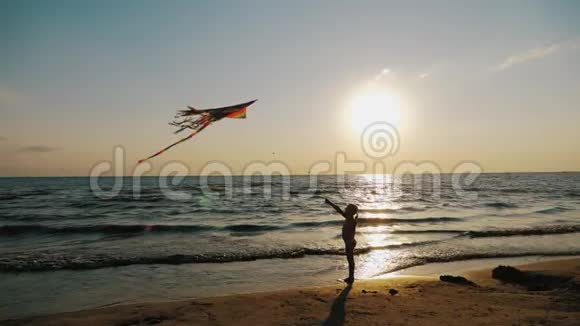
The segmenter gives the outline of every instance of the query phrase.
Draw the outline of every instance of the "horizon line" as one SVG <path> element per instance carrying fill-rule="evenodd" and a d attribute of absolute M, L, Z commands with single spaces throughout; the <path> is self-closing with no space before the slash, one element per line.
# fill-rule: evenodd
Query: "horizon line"
<path fill-rule="evenodd" d="M 571 170 L 569 171 L 521 171 L 515 172 L 511 171 L 491 172 L 482 172 L 479 174 L 557 174 L 576 173 L 580 173 L 580 170 Z M 54 175 L 56 176 L 0 176 L 0 179 L 19 178 L 91 178 L 91 176 L 70 175 L 60 176 Z M 354 173 L 352 174 L 316 174 L 313 176 L 357 176 L 380 175 L 404 175 L 408 174 L 417 175 L 416 173 L 394 174 L 390 173 L 381 174 L 365 173 Z M 159 175 L 146 175 L 140 176 L 122 175 L 116 176 L 104 175 L 97 178 L 113 178 L 117 177 L 126 178 L 144 177 L 148 178 L 157 177 L 163 177 Z M 310 176 L 310 174 L 292 174 L 288 175 L 272 174 L 271 177 L 288 176 Z M 210 176 L 223 177 L 224 175 L 185 175 L 184 177 L 193 177 Z M 231 175 L 226 175 L 232 177 L 243 177 L 243 174 L 233 174 Z M 462 173 L 438 173 L 442 175 L 464 174 Z M 425 174 L 434 174 L 432 173 L 422 173 Z M 255 174 L 257 176 L 261 175 Z"/>

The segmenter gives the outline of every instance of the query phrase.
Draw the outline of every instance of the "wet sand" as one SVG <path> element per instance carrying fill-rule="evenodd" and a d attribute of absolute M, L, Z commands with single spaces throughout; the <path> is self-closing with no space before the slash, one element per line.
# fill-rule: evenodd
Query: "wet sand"
<path fill-rule="evenodd" d="M 544 291 L 530 291 L 518 285 L 506 284 L 491 278 L 491 269 L 477 271 L 456 273 L 476 283 L 478 287 L 441 282 L 437 275 L 427 276 L 403 276 L 377 280 L 358 281 L 351 287 L 338 282 L 335 286 L 296 289 L 169 302 L 147 303 L 115 306 L 25 319 L 2 321 L 2 325 L 230 325 L 431 325 L 580 325 L 580 294 L 577 288 L 561 288 Z M 539 271 L 553 275 L 567 275 L 573 278 L 571 282 L 580 283 L 580 258 L 568 259 L 535 263 L 518 266 L 522 270 Z M 396 295 L 389 294 L 390 288 L 399 291 Z"/>

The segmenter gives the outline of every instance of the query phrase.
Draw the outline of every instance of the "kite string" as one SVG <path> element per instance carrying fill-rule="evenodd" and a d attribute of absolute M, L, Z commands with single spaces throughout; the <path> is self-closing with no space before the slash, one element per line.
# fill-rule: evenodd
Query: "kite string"
<path fill-rule="evenodd" d="M 168 146 L 163 149 L 144 159 L 138 161 L 138 164 L 144 162 L 161 154 L 175 146 L 191 138 L 200 132 L 212 123 L 213 121 L 212 119 L 208 119 L 189 135 Z"/>

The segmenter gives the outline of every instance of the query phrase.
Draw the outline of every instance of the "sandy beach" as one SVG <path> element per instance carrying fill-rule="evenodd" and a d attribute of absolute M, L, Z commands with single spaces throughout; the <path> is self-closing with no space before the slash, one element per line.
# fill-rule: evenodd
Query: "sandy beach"
<path fill-rule="evenodd" d="M 438 275 L 426 276 L 403 276 L 378 280 L 358 281 L 351 287 L 337 282 L 336 286 L 296 289 L 169 302 L 147 303 L 104 307 L 97 309 L 24 319 L 3 321 L 3 325 L 219 325 L 427 325 L 565 325 L 577 325 L 580 320 L 580 295 L 577 284 L 580 280 L 580 259 L 575 258 L 529 264 L 517 266 L 521 271 L 535 271 L 543 274 L 572 277 L 567 286 L 539 291 L 530 290 L 518 285 L 503 283 L 491 277 L 491 269 L 458 273 L 478 285 L 476 286 L 454 284 L 440 281 Z"/>

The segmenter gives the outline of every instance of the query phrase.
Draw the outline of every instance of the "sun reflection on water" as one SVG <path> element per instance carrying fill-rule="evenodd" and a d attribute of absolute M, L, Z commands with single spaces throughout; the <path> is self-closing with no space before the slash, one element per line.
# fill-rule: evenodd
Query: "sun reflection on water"
<path fill-rule="evenodd" d="M 386 250 L 380 250 L 378 251 L 373 251 L 363 256 L 358 256 L 361 258 L 357 261 L 356 272 L 356 277 L 362 279 L 366 279 L 374 277 L 384 272 L 390 264 L 388 263 L 395 258 L 396 258 L 396 254 L 392 251 Z"/>

